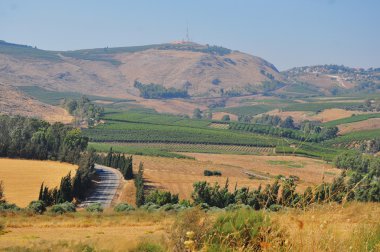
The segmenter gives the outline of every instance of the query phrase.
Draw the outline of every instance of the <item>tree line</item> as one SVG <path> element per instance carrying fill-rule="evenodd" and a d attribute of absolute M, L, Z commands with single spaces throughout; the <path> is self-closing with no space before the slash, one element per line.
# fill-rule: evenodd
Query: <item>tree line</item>
<path fill-rule="evenodd" d="M 330 139 L 337 137 L 338 129 L 336 126 L 331 127 L 315 128 L 314 130 L 310 130 L 306 131 L 289 128 L 283 127 L 275 127 L 267 125 L 255 124 L 245 123 L 241 123 L 235 122 L 237 123 L 230 123 L 229 128 L 231 130 L 235 130 L 244 131 L 261 134 L 266 134 L 274 136 L 284 137 L 301 141 L 314 142 L 319 142 Z"/>
<path fill-rule="evenodd" d="M 88 142 L 88 138 L 81 135 L 80 130 L 60 123 L 50 124 L 44 121 L 36 119 L 17 116 L 13 117 L 7 116 L 0 116 L 0 156 L 2 157 L 31 159 L 60 161 L 78 165 L 79 167 L 74 177 L 69 174 L 62 178 L 59 188 L 50 189 L 42 184 L 39 196 L 39 198 L 49 205 L 66 201 L 70 201 L 74 198 L 79 200 L 83 199 L 88 189 L 91 187 L 92 179 L 95 173 L 94 167 L 96 155 L 94 151 L 86 151 Z"/>
<path fill-rule="evenodd" d="M 132 156 L 127 157 L 126 158 L 124 154 L 117 153 L 113 153 L 112 148 L 110 148 L 110 149 L 106 156 L 98 155 L 97 154 L 96 161 L 97 163 L 110 167 L 117 169 L 121 172 L 124 178 L 124 179 L 128 180 L 133 179 L 134 175 L 133 174 L 133 163 Z"/>
<path fill-rule="evenodd" d="M 144 84 L 138 81 L 135 81 L 134 86 L 136 88 L 140 91 L 140 96 L 147 99 L 157 99 L 178 98 L 185 98 L 189 97 L 187 90 L 181 89 L 177 89 L 172 87 L 168 88 L 164 87 L 163 85 L 151 83 L 149 84 Z"/>

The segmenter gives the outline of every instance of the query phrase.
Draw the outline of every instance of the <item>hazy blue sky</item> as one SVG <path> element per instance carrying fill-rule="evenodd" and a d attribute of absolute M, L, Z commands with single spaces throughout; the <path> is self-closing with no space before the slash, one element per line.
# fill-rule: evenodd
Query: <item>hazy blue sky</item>
<path fill-rule="evenodd" d="M 42 49 L 62 50 L 101 47 L 126 46 L 168 42 L 184 38 L 186 33 L 186 23 L 189 22 L 190 36 L 195 42 L 219 45 L 260 56 L 274 64 L 281 70 L 296 66 L 319 64 L 342 64 L 355 67 L 380 67 L 380 0 L 230 0 L 139 0 L 133 1 L 123 0 L 59 0 L 0 0 L 0 40 L 36 46 Z"/>

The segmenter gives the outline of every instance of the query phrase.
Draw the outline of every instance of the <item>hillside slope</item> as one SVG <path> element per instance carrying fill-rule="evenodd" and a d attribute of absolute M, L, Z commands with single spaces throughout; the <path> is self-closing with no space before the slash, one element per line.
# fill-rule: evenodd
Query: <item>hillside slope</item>
<path fill-rule="evenodd" d="M 92 94 L 116 97 L 129 98 L 140 95 L 138 90 L 133 87 L 134 81 L 138 80 L 143 83 L 153 83 L 162 85 L 166 87 L 174 87 L 178 89 L 187 89 L 189 94 L 193 96 L 219 96 L 222 91 L 237 90 L 244 93 L 247 88 L 258 87 L 265 81 L 282 80 L 282 76 L 272 64 L 260 58 L 239 52 L 220 47 L 204 46 L 193 43 L 181 44 L 167 44 L 136 47 L 112 48 L 94 49 L 64 52 L 46 51 L 31 47 L 0 42 L 0 82 L 10 84 L 14 86 L 27 86 L 34 85 L 48 89 L 62 91 L 74 91 L 86 94 Z"/>

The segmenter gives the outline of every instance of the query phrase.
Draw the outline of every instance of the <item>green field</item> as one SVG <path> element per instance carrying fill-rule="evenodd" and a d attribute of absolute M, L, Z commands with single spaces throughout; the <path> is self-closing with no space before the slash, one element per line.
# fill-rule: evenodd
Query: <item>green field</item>
<path fill-rule="evenodd" d="M 185 158 L 189 159 L 190 157 L 174 153 L 169 152 L 158 148 L 149 147 L 149 148 L 145 147 L 131 146 L 113 144 L 103 143 L 94 143 L 90 142 L 88 146 L 88 147 L 100 152 L 108 152 L 111 147 L 114 152 L 125 153 L 132 155 L 156 156 L 162 157 L 179 158 Z"/>
<path fill-rule="evenodd" d="M 326 109 L 337 108 L 345 109 L 347 107 L 353 106 L 358 104 L 360 102 L 322 102 L 318 103 L 301 103 L 293 104 L 283 108 L 282 110 L 285 111 L 308 111 L 315 112 L 322 111 Z"/>
<path fill-rule="evenodd" d="M 323 126 L 335 126 L 343 124 L 351 123 L 355 122 L 364 121 L 373 118 L 380 118 L 380 113 L 375 113 L 371 114 L 366 114 L 356 115 L 346 118 L 344 118 L 324 123 L 323 122 Z"/>
<path fill-rule="evenodd" d="M 267 112 L 276 108 L 278 107 L 274 105 L 264 104 L 260 105 L 244 106 L 227 108 L 225 109 L 219 109 L 214 111 L 221 111 L 237 115 L 243 115 L 254 116 L 263 113 Z"/>
<path fill-rule="evenodd" d="M 59 105 L 62 99 L 80 99 L 83 95 L 83 94 L 75 92 L 64 92 L 47 90 L 36 86 L 20 86 L 22 87 L 18 87 L 21 91 L 27 94 L 44 103 L 50 104 L 53 105 Z M 116 103 L 121 102 L 127 102 L 132 100 L 114 98 L 108 97 L 96 96 L 90 95 L 86 95 L 86 97 L 93 101 L 94 100 L 98 100 L 114 102 Z"/>
<path fill-rule="evenodd" d="M 201 128 L 207 128 L 211 121 L 205 120 L 197 120 L 169 114 L 159 114 L 151 110 L 131 110 L 124 112 L 114 112 L 110 111 L 106 112 L 102 119 L 109 121 L 122 122 L 129 123 L 127 122 L 134 123 L 141 123 L 161 125 L 184 126 L 188 127 Z"/>
<path fill-rule="evenodd" d="M 351 144 L 355 142 L 355 143 L 359 143 L 364 141 L 367 140 L 379 139 L 380 137 L 380 129 L 375 129 L 373 130 L 361 131 L 349 133 L 345 135 L 337 137 L 337 138 L 330 140 L 329 140 L 324 143 L 328 146 L 335 146 L 340 145 L 338 146 L 346 147 Z"/>

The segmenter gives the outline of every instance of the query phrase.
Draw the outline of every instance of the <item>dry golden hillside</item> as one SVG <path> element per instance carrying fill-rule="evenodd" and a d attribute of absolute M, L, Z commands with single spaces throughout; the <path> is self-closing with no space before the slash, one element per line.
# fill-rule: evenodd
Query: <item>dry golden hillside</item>
<path fill-rule="evenodd" d="M 62 108 L 57 107 L 42 103 L 29 97 L 22 93 L 18 91 L 14 88 L 6 85 L 0 84 L 0 114 L 15 115 L 19 115 L 31 117 L 36 117 L 51 122 L 57 122 L 70 123 L 74 118 L 70 115 L 69 115 L 67 111 Z"/>
<path fill-rule="evenodd" d="M 134 50 L 128 48 L 95 49 L 67 52 L 50 52 L 3 42 L 0 46 L 0 82 L 9 83 L 14 86 L 25 86 L 36 85 L 47 89 L 63 91 L 74 91 L 86 94 L 101 95 L 115 97 L 129 98 L 138 96 L 138 90 L 133 87 L 134 81 L 138 80 L 144 83 L 151 83 L 161 84 L 167 87 L 183 88 L 186 82 L 189 94 L 194 95 L 206 94 L 211 96 L 223 89 L 243 89 L 248 85 L 256 86 L 271 79 L 282 80 L 282 76 L 272 64 L 260 58 L 243 53 L 226 49 L 229 53 L 219 53 L 204 51 L 209 47 L 191 43 L 191 49 L 175 48 L 166 49 L 162 46 L 170 44 L 148 46 L 144 49 Z"/>

